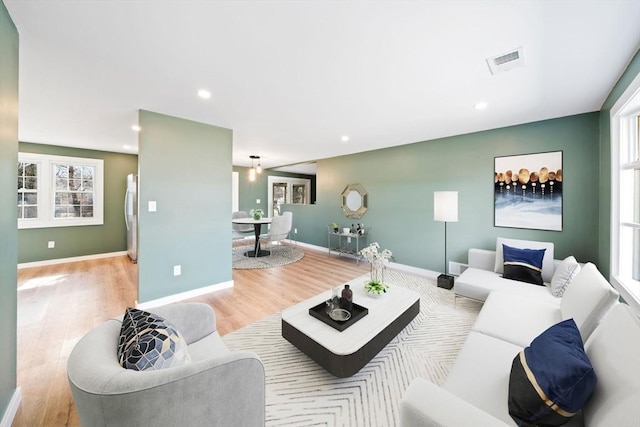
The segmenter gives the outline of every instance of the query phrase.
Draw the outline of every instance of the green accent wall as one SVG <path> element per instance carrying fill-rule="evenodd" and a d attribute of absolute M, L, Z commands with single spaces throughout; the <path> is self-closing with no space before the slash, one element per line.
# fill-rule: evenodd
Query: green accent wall
<path fill-rule="evenodd" d="M 16 389 L 17 331 L 17 219 L 16 198 L 18 135 L 18 80 L 19 58 L 19 36 L 17 30 L 2 1 L 0 1 L 0 172 L 0 341 L 2 348 L 0 352 L 0 420 L 3 417 Z"/>
<path fill-rule="evenodd" d="M 231 269 L 231 246 L 232 130 L 146 111 L 139 110 L 139 124 L 142 130 L 139 135 L 139 278 L 139 302 L 144 302 L 232 280 Z M 148 212 L 148 201 L 156 201 L 157 212 Z M 174 265 L 181 265 L 182 272 L 181 276 L 173 276 Z"/>
<path fill-rule="evenodd" d="M 123 211 L 127 175 L 131 173 L 137 173 L 138 165 L 137 155 L 30 143 L 20 142 L 19 147 L 20 152 L 74 157 L 103 159 L 104 163 L 104 225 L 24 229 L 18 230 L 18 262 L 23 263 L 116 252 L 126 251 L 126 230 Z M 47 241 L 55 240 L 55 248 L 47 249 Z"/>
<path fill-rule="evenodd" d="M 610 223 L 611 201 L 610 188 L 611 190 L 611 136 L 610 117 L 611 109 L 630 84 L 640 73 L 640 50 L 638 50 L 623 74 L 616 84 L 601 108 L 599 119 L 600 127 L 600 180 L 599 191 L 600 195 L 599 216 L 599 270 L 608 278 L 610 274 L 610 252 L 611 228 Z"/>
<path fill-rule="evenodd" d="M 336 222 L 342 227 L 361 222 L 371 228 L 369 239 L 392 251 L 397 263 L 435 271 L 444 271 L 444 224 L 433 220 L 433 191 L 454 190 L 459 192 L 459 222 L 447 224 L 447 244 L 448 260 L 466 263 L 468 247 L 494 249 L 496 237 L 506 237 L 554 242 L 556 259 L 572 255 L 582 262 L 599 262 L 598 230 L 599 182 L 599 113 L 584 114 L 428 141 L 322 160 L 318 161 L 317 186 L 317 204 L 313 206 L 287 205 L 285 209 L 294 212 L 294 224 L 298 229 L 297 240 L 327 247 L 327 223 Z M 493 227 L 494 157 L 563 150 L 563 173 L 564 219 L 562 232 Z M 349 183 L 361 183 L 368 192 L 368 210 L 360 220 L 347 219 L 342 212 L 340 194 Z"/>

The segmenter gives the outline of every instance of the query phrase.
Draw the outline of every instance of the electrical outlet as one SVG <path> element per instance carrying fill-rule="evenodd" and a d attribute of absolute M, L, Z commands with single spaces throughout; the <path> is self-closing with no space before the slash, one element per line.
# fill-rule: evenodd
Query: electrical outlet
<path fill-rule="evenodd" d="M 297 234 L 297 228 L 294 228 L 294 234 Z"/>
<path fill-rule="evenodd" d="M 256 199 L 256 204 L 260 204 L 261 203 L 261 199 Z"/>
<path fill-rule="evenodd" d="M 181 265 L 175 265 L 173 268 L 173 274 L 174 276 L 178 276 L 181 275 Z"/>
<path fill-rule="evenodd" d="M 48 241 L 48 243 L 47 247 L 50 249 L 55 248 L 55 241 Z"/>
<path fill-rule="evenodd" d="M 151 212 L 156 212 L 157 210 L 157 205 L 156 201 L 149 201 L 148 204 L 148 211 Z"/>

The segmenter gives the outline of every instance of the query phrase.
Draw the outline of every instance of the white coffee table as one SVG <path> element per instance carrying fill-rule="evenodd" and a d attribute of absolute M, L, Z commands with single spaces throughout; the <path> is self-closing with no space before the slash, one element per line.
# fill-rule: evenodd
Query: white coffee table
<path fill-rule="evenodd" d="M 337 377 L 347 377 L 355 374 L 363 367 L 403 329 L 413 320 L 420 310 L 420 295 L 416 292 L 405 288 L 392 286 L 388 293 L 378 297 L 369 296 L 364 290 L 364 281 L 360 278 L 348 282 L 353 292 L 353 302 L 367 308 L 368 314 L 345 330 L 341 332 L 310 315 L 309 309 L 331 298 L 331 289 L 287 309 L 282 312 L 282 336 L 321 366 Z"/>

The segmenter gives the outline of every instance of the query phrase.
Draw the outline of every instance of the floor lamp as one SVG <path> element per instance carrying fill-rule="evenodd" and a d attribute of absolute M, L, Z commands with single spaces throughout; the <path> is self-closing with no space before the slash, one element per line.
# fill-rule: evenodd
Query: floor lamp
<path fill-rule="evenodd" d="M 437 281 L 438 287 L 449 289 L 453 287 L 454 281 L 454 277 L 447 274 L 447 237 L 446 232 L 447 222 L 458 222 L 458 191 L 436 191 L 434 194 L 434 220 L 443 222 L 445 223 L 444 256 L 445 264 L 444 273 L 438 276 Z"/>

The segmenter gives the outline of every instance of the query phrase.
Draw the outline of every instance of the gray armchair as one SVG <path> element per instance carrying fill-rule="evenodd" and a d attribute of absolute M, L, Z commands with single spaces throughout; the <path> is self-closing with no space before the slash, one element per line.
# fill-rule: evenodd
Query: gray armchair
<path fill-rule="evenodd" d="M 165 369 L 149 371 L 136 371 L 123 368 L 118 362 L 116 351 L 121 325 L 121 319 L 111 319 L 98 326 L 86 334 L 73 349 L 68 361 L 68 377 L 80 420 L 83 426 L 225 426 L 263 427 L 265 423 L 265 376 L 263 364 L 254 353 L 245 351 L 229 351 L 216 331 L 216 322 L 214 310 L 206 304 L 196 303 L 180 303 L 146 310 L 159 315 L 172 323 L 187 341 L 192 363 Z"/>

